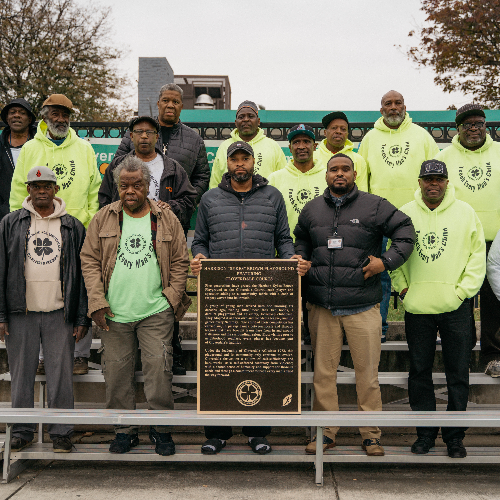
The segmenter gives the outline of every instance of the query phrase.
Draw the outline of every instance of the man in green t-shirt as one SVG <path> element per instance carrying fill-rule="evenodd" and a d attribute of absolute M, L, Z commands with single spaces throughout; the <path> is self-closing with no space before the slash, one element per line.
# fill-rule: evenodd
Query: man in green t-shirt
<path fill-rule="evenodd" d="M 144 375 L 144 388 L 149 410 L 173 410 L 172 383 L 172 338 L 174 319 L 180 320 L 191 303 L 185 292 L 189 261 L 186 242 L 181 224 L 171 210 L 159 208 L 156 202 L 147 198 L 150 181 L 149 167 L 136 156 L 129 156 L 112 172 L 121 199 L 102 208 L 91 221 L 81 255 L 82 270 L 89 295 L 89 314 L 101 329 L 102 351 L 106 389 L 106 408 L 119 409 L 135 409 L 134 371 L 137 348 L 141 350 L 142 367 Z M 139 444 L 138 426 L 115 426 L 116 437 L 108 450 L 113 453 L 124 453 Z M 175 446 L 167 426 L 152 426 L 149 435 L 157 454 L 166 456 L 175 454 Z"/>

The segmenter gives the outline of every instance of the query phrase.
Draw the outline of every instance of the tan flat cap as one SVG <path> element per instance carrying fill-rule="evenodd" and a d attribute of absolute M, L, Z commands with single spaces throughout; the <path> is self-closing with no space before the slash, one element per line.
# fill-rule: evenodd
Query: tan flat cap
<path fill-rule="evenodd" d="M 52 94 L 45 100 L 42 106 L 60 106 L 64 107 L 68 109 L 70 113 L 73 111 L 72 106 L 72 102 L 65 95 L 61 94 Z"/>

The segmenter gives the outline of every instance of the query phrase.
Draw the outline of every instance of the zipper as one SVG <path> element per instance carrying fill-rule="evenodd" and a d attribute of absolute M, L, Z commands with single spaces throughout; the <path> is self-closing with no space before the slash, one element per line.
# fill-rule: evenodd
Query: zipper
<path fill-rule="evenodd" d="M 329 303 L 332 304 L 333 286 L 334 282 L 333 278 L 334 262 L 334 254 L 335 250 L 331 250 L 330 259 L 330 283 L 332 283 L 329 292 Z M 333 226 L 334 232 L 333 236 L 337 236 L 338 221 L 340 208 L 341 207 L 334 203 L 334 211 L 335 209 L 334 215 Z"/>
<path fill-rule="evenodd" d="M 244 199 L 242 196 L 240 204 L 240 253 L 240 258 L 243 258 L 243 239 L 244 241 L 243 234 L 243 230 L 242 226 L 243 222 L 243 213 Z"/>

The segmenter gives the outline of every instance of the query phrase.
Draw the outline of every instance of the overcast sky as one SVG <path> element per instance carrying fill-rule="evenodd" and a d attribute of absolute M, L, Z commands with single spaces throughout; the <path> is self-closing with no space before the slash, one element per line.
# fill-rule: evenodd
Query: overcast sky
<path fill-rule="evenodd" d="M 254 0 L 245 2 L 221 0 L 101 0 L 100 5 L 112 7 L 112 41 L 129 53 L 120 63 L 120 68 L 129 75 L 136 87 L 139 57 L 166 57 L 176 74 L 228 75 L 231 85 L 233 110 L 243 100 L 250 99 L 270 110 L 379 110 L 381 96 L 390 89 L 399 90 L 404 96 L 408 110 L 444 110 L 452 103 L 458 107 L 472 99 L 459 93 L 446 94 L 433 83 L 434 73 L 429 69 L 418 69 L 396 45 L 410 46 L 412 40 L 407 36 L 409 31 L 423 24 L 425 17 L 418 0 Z"/>

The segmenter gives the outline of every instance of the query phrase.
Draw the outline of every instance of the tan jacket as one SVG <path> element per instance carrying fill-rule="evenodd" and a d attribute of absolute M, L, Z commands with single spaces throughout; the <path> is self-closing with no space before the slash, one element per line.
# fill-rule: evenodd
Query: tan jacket
<path fill-rule="evenodd" d="M 110 306 L 105 298 L 114 268 L 121 234 L 119 224 L 119 215 L 122 209 L 122 201 L 118 201 L 104 207 L 94 216 L 89 225 L 81 254 L 82 271 L 89 298 L 88 305 L 88 316 L 97 310 Z M 189 259 L 186 241 L 182 227 L 176 216 L 168 209 L 159 209 L 155 201 L 148 199 L 151 210 L 157 217 L 156 252 L 161 274 L 164 295 L 173 309 L 177 320 L 183 317 L 191 302 L 185 291 L 189 265 Z M 134 293 L 134 285 L 130 283 L 130 293 Z"/>

